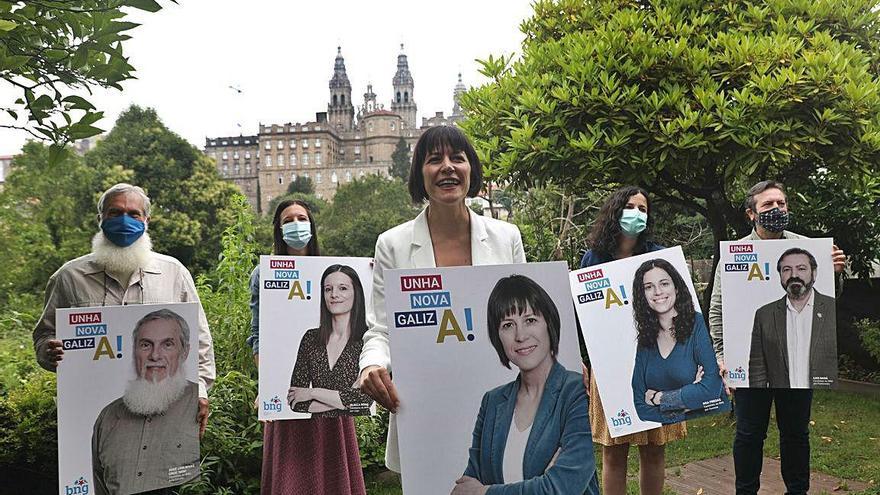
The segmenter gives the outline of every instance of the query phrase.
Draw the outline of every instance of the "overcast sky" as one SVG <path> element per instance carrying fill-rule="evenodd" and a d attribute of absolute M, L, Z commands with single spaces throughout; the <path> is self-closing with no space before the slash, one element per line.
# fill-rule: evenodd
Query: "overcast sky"
<path fill-rule="evenodd" d="M 139 79 L 123 83 L 124 91 L 98 91 L 90 100 L 108 116 L 96 125 L 108 131 L 120 112 L 130 104 L 154 107 L 167 126 L 201 149 L 206 137 L 257 133 L 259 123 L 305 122 L 315 119 L 315 112 L 326 111 L 336 47 L 341 46 L 356 105 L 361 105 L 367 82 L 372 82 L 378 101 L 388 109 L 400 43 L 404 43 L 415 85 L 414 97 L 418 107 L 418 122 L 437 111 L 451 112 L 453 90 L 459 70 L 467 87 L 485 82 L 474 59 L 520 52 L 522 37 L 518 25 L 533 12 L 528 0 L 359 1 L 203 0 L 180 0 L 179 5 L 160 0 L 165 7 L 160 13 L 129 16 L 143 25 L 129 32 L 133 37 L 124 46 Z M 0 130 L 0 155 L 16 154 L 28 136 L 24 132 Z M 15 93 L 0 90 L 0 98 L 7 99 Z M 228 86 L 241 88 L 240 94 Z"/>

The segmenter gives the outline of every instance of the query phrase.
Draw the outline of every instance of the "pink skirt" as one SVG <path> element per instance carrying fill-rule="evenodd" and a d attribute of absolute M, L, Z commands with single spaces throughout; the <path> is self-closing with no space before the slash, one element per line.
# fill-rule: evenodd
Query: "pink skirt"
<path fill-rule="evenodd" d="M 314 495 L 319 494 L 366 495 L 353 417 L 332 417 L 301 420 L 273 421 L 264 423 L 264 439 L 261 487 L 261 495 Z"/>

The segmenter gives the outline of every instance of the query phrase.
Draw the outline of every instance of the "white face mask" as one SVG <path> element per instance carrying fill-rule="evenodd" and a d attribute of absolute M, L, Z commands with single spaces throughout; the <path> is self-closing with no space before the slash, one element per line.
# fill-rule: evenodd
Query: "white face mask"
<path fill-rule="evenodd" d="M 312 237 L 311 230 L 311 224 L 307 221 L 292 221 L 281 226 L 284 242 L 290 247 L 294 249 L 301 249 L 308 245 Z"/>
<path fill-rule="evenodd" d="M 620 222 L 621 231 L 626 235 L 630 237 L 636 237 L 647 228 L 648 214 L 635 208 L 630 209 L 624 209 L 621 215 Z"/>

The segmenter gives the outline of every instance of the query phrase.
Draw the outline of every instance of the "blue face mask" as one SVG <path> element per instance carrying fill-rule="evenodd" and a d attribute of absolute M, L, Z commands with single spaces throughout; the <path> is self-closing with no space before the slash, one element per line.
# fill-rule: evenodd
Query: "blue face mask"
<path fill-rule="evenodd" d="M 128 215 L 125 214 L 108 218 L 102 221 L 101 228 L 105 236 L 114 244 L 120 247 L 128 247 L 140 238 L 146 230 L 146 226 L 144 222 L 133 218 Z"/>
<path fill-rule="evenodd" d="M 284 242 L 290 247 L 294 249 L 302 249 L 309 243 L 312 237 L 311 230 L 311 224 L 307 221 L 293 221 L 285 224 L 281 226 Z"/>
<path fill-rule="evenodd" d="M 631 209 L 624 209 L 621 215 L 620 222 L 621 231 L 626 235 L 630 237 L 636 237 L 647 228 L 648 214 L 634 208 Z"/>

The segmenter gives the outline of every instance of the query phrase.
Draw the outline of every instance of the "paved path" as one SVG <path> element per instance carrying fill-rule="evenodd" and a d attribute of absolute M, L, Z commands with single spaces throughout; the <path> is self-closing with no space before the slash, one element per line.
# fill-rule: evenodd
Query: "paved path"
<path fill-rule="evenodd" d="M 678 494 L 698 495 L 730 495 L 734 493 L 734 469 L 732 456 L 728 455 L 690 463 L 683 466 L 667 469 L 666 486 Z M 841 480 L 822 473 L 812 472 L 810 494 L 845 494 L 844 486 L 850 491 L 862 491 L 870 486 L 866 483 L 849 480 Z M 780 495 L 786 492 L 781 476 L 779 460 L 764 457 L 760 495 Z"/>

